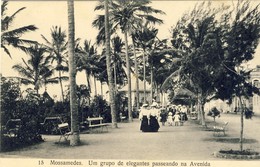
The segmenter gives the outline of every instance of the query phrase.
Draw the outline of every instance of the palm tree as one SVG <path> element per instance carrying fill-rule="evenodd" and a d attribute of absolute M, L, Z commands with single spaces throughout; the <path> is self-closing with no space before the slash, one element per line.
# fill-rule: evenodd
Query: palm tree
<path fill-rule="evenodd" d="M 10 29 L 11 26 L 15 18 L 18 13 L 25 9 L 25 7 L 23 7 L 19 9 L 9 17 L 6 13 L 7 9 L 8 1 L 3 1 L 1 5 L 1 46 L 4 50 L 4 52 L 8 54 L 10 58 L 12 58 L 8 48 L 10 45 L 14 47 L 22 50 L 26 50 L 26 48 L 25 44 L 35 44 L 38 42 L 34 41 L 20 38 L 23 34 L 37 30 L 37 29 L 34 25 L 30 25 L 21 27 L 14 29 Z"/>
<path fill-rule="evenodd" d="M 124 79 L 126 76 L 125 71 L 123 67 L 127 66 L 126 65 L 125 61 L 123 61 L 123 56 L 124 52 L 122 51 L 124 46 L 124 43 L 119 36 L 116 36 L 112 38 L 112 43 L 113 65 L 114 79 L 115 87 L 115 91 L 117 91 L 117 84 L 123 85 L 124 83 Z"/>
<path fill-rule="evenodd" d="M 61 30 L 61 27 L 54 26 L 56 27 L 52 27 L 51 32 L 51 41 L 48 40 L 45 36 L 41 35 L 45 42 L 44 46 L 45 46 L 50 55 L 48 56 L 51 58 L 52 62 L 56 61 L 56 70 L 58 71 L 60 87 L 61 88 L 62 100 L 63 102 L 64 100 L 64 92 L 63 87 L 62 80 L 66 80 L 69 78 L 65 76 L 62 76 L 62 72 L 67 71 L 68 71 L 67 63 L 68 63 L 67 59 L 66 58 L 67 51 L 66 32 Z"/>
<path fill-rule="evenodd" d="M 150 27 L 148 27 L 148 21 L 145 25 L 140 27 L 138 31 L 137 29 L 133 35 L 133 38 L 134 42 L 138 44 L 138 46 L 142 49 L 143 53 L 143 63 L 142 61 L 143 67 L 143 71 L 144 89 L 144 102 L 145 104 L 147 100 L 146 97 L 146 66 L 147 62 L 146 61 L 148 54 L 147 55 L 147 50 L 151 50 L 152 46 L 153 43 L 157 34 L 158 30 L 154 28 L 150 29 Z"/>
<path fill-rule="evenodd" d="M 78 110 L 77 98 L 76 91 L 76 76 L 75 57 L 75 31 L 74 12 L 74 0 L 69 0 L 67 1 L 68 11 L 68 45 L 69 65 L 69 72 L 70 92 L 70 102 L 71 122 L 71 127 L 72 137 L 70 141 L 70 145 L 72 146 L 76 146 L 79 145 L 80 141 L 79 132 Z"/>
<path fill-rule="evenodd" d="M 209 2 L 208 5 L 204 2 L 195 7 L 189 14 L 184 15 L 173 30 L 172 32 L 173 38 L 172 40 L 173 48 L 176 48 L 182 55 L 180 63 L 179 69 L 174 72 L 170 77 L 179 77 L 179 84 L 182 85 L 186 82 L 191 83 L 192 87 L 196 90 L 198 98 L 198 104 L 199 108 L 198 115 L 202 125 L 205 125 L 205 120 L 204 105 L 208 97 L 209 97 L 213 94 L 215 90 L 213 85 L 216 78 L 219 74 L 220 63 L 224 56 L 221 39 L 222 33 L 220 27 L 215 19 L 216 16 L 221 10 L 212 9 Z"/>
<path fill-rule="evenodd" d="M 167 40 L 161 40 L 163 41 L 158 40 L 154 40 L 152 47 L 148 50 L 148 61 L 150 70 L 150 74 L 151 92 L 151 98 L 155 97 L 154 96 L 154 92 L 156 93 L 156 97 L 158 97 L 158 89 L 159 87 L 162 83 L 165 77 L 165 74 L 167 74 L 166 68 L 165 68 L 163 63 L 161 63 L 161 60 L 163 60 L 167 61 L 165 56 L 169 53 L 169 51 L 166 45 Z"/>
<path fill-rule="evenodd" d="M 113 80 L 111 65 L 111 60 L 110 47 L 110 43 L 109 20 L 108 4 L 108 0 L 105 0 L 105 33 L 106 55 L 106 60 L 107 72 L 108 78 L 109 90 L 110 104 L 112 116 L 112 127 L 117 128 L 116 110 L 115 105 L 115 95 L 114 90 L 115 86 Z"/>
<path fill-rule="evenodd" d="M 134 61 L 135 76 L 136 82 L 136 89 L 135 87 L 136 91 L 135 94 L 136 106 L 136 110 L 137 112 L 140 107 L 139 104 L 140 103 L 139 88 L 139 75 L 137 57 L 136 48 L 135 44 L 136 45 L 134 41 L 134 36 L 132 32 L 132 37 L 131 35 L 133 47 Z"/>
<path fill-rule="evenodd" d="M 122 1 L 120 0 L 110 1 L 109 5 L 110 19 L 109 17 L 110 23 L 110 27 L 111 27 L 109 32 L 111 33 L 115 32 L 117 28 L 120 28 L 122 33 L 124 34 L 125 47 L 126 51 L 126 62 L 127 70 L 128 92 L 128 101 L 129 121 L 132 121 L 132 115 L 131 92 L 131 78 L 130 71 L 131 71 L 130 67 L 128 39 L 128 34 L 132 34 L 133 30 L 137 27 L 135 27 L 136 24 L 140 24 L 143 20 L 146 20 L 152 23 L 162 23 L 162 20 L 156 18 L 149 14 L 153 13 L 157 13 L 162 14 L 164 13 L 160 10 L 153 9 L 153 8 L 147 5 L 151 2 L 148 0 L 136 1 L 128 0 Z M 97 27 L 100 31 L 99 35 L 99 39 L 101 38 L 102 40 L 102 34 L 104 34 L 104 15 L 99 15 L 95 21 L 94 19 L 93 26 Z M 104 8 L 104 4 L 99 4 L 101 5 L 96 6 L 95 10 L 103 10 Z"/>
<path fill-rule="evenodd" d="M 99 68 L 96 59 L 97 61 L 97 49 L 94 44 L 92 46 L 91 41 L 89 41 L 86 40 L 85 39 L 83 48 L 79 47 L 76 47 L 75 53 L 76 51 L 76 57 L 77 71 L 82 71 L 84 69 L 87 81 L 87 85 L 90 92 L 91 92 L 90 77 L 90 76 L 94 76 L 95 73 L 98 69 Z M 96 93 L 96 88 L 95 91 Z"/>
<path fill-rule="evenodd" d="M 14 65 L 13 68 L 14 70 L 18 71 L 18 72 L 22 77 L 20 78 L 22 83 L 26 85 L 32 85 L 34 86 L 34 90 L 39 94 L 39 88 L 44 85 L 51 83 L 57 83 L 57 78 L 51 78 L 53 73 L 52 67 L 51 66 L 49 61 L 50 60 L 45 57 L 46 49 L 38 45 L 37 45 L 29 47 L 26 51 L 26 52 L 30 57 L 30 59 L 26 62 L 23 58 L 22 60 L 24 64 L 25 65 L 18 64 Z"/>

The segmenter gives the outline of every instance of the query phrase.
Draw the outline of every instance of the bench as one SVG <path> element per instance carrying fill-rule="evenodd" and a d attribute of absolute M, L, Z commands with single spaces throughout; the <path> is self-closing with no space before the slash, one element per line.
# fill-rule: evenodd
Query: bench
<path fill-rule="evenodd" d="M 221 126 L 215 126 L 213 127 L 214 135 L 214 136 L 217 135 L 219 136 L 222 132 L 224 136 L 226 135 L 225 132 L 227 129 L 228 122 L 224 122 L 226 123 Z"/>
<path fill-rule="evenodd" d="M 65 141 L 67 141 L 69 136 L 73 134 L 70 132 L 69 125 L 68 123 L 61 123 L 63 124 L 58 124 L 58 129 L 60 133 L 59 143 L 63 137 Z"/>
<path fill-rule="evenodd" d="M 91 132 L 93 129 L 94 128 L 101 128 L 102 133 L 103 131 L 103 127 L 106 127 L 108 133 L 108 126 L 107 128 L 108 124 L 104 123 L 103 122 L 103 118 L 101 117 L 94 117 L 92 118 L 88 117 L 87 120 L 89 124 L 89 126 L 88 126 Z"/>
<path fill-rule="evenodd" d="M 127 117 L 125 116 L 121 113 L 120 114 L 120 122 L 122 122 L 127 121 Z"/>

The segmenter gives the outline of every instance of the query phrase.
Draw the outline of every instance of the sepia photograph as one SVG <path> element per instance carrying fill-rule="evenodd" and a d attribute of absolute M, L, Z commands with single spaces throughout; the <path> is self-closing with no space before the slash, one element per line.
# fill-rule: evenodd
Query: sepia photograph
<path fill-rule="evenodd" d="M 1 0 L 1 21 L 0 96 L 0 167 L 37 167 L 70 166 L 115 167 L 121 166 L 134 167 L 185 167 L 189 166 L 216 167 L 241 167 L 245 166 L 256 167 L 260 166 L 260 0 L 110 0 Z"/>

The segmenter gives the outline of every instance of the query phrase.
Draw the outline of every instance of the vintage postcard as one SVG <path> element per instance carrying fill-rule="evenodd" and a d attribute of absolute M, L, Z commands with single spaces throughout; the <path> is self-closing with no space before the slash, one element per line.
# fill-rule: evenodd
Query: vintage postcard
<path fill-rule="evenodd" d="M 1 94 L 1 110 L 0 167 L 52 167 L 57 166 L 116 167 L 120 166 L 135 167 L 193 167 L 246 166 L 255 167 L 260 165 L 260 90 L 260 1 L 230 0 L 197 1 L 177 0 L 78 0 L 71 1 L 61 0 L 10 0 L 1 2 L 1 56 L 0 60 Z"/>

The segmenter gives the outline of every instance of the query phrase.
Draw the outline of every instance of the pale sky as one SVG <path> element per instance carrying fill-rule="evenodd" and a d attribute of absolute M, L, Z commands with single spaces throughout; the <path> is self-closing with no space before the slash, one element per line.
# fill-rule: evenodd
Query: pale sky
<path fill-rule="evenodd" d="M 38 31 L 28 33 L 28 34 L 23 36 L 23 38 L 34 40 L 40 42 L 44 42 L 41 37 L 41 33 L 50 40 L 50 29 L 54 26 L 61 26 L 63 30 L 67 30 L 67 1 L 35 1 L 37 2 L 29 1 L 10 1 L 8 7 L 8 15 L 13 14 L 17 10 L 22 7 L 26 7 L 26 9 L 19 13 L 14 21 L 13 27 L 16 28 L 21 26 L 33 24 L 40 29 L 36 30 Z M 163 10 L 166 14 L 156 16 L 164 20 L 164 24 L 156 27 L 159 28 L 159 38 L 169 38 L 171 35 L 169 31 L 171 26 L 175 25 L 178 20 L 183 14 L 183 13 L 192 9 L 196 3 L 196 1 L 160 1 L 152 1 L 151 5 L 157 9 Z M 86 39 L 91 40 L 93 43 L 97 34 L 97 30 L 93 28 L 91 24 L 98 13 L 93 10 L 98 1 L 75 1 L 75 24 L 76 38 L 81 38 L 82 43 Z M 4 76 L 17 76 L 17 72 L 16 72 L 10 68 L 16 63 L 20 63 L 22 57 L 26 59 L 27 55 L 22 52 L 15 49 L 10 49 L 13 59 L 10 59 L 1 49 L 1 71 Z M 258 64 L 260 64 L 260 47 L 258 47 L 255 55 L 255 59 L 250 62 L 250 67 L 254 67 Z M 78 84 L 86 82 L 84 76 L 80 74 L 77 78 Z M 214 1 L 215 4 L 219 4 L 223 1 Z M 52 94 L 58 94 L 57 92 Z M 260 1 L 257 1 L 258 4 Z"/>

